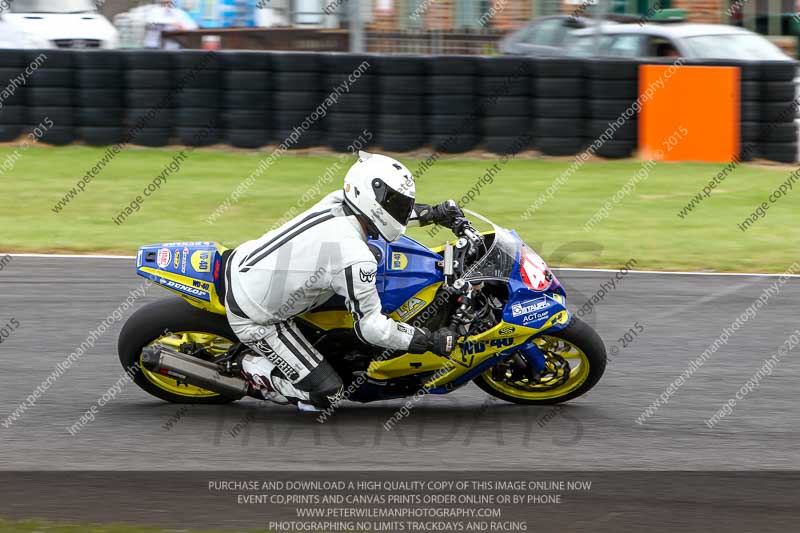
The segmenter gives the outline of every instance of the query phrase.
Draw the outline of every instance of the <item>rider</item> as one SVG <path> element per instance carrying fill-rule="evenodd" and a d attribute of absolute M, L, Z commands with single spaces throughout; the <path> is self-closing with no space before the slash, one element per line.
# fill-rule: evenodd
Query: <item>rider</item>
<path fill-rule="evenodd" d="M 447 328 L 432 332 L 383 316 L 375 279 L 377 260 L 366 243 L 368 236 L 394 241 L 403 234 L 407 225 L 434 223 L 450 227 L 464 214 L 452 199 L 435 206 L 415 203 L 415 186 L 411 172 L 399 162 L 386 156 L 359 151 L 358 160 L 346 173 L 343 189 L 329 194 L 310 209 L 260 238 L 241 244 L 225 258 L 226 293 L 225 298 L 228 320 L 237 337 L 257 355 L 246 353 L 239 359 L 242 373 L 265 398 L 281 403 L 295 402 L 300 409 L 312 411 L 327 407 L 339 399 L 344 386 L 340 376 L 296 326 L 292 318 L 322 304 L 335 294 L 343 296 L 354 321 L 354 330 L 360 340 L 370 345 L 414 353 L 430 352 L 447 357 L 456 345 L 457 333 Z"/>

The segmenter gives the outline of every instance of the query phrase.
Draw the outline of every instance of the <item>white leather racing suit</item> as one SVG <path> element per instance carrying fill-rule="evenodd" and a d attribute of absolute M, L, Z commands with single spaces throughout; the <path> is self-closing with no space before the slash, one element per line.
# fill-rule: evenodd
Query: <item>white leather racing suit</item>
<path fill-rule="evenodd" d="M 328 195 L 310 209 L 281 226 L 257 239 L 246 242 L 237 247 L 226 262 L 226 297 L 227 316 L 233 330 L 242 342 L 267 359 L 301 392 L 329 389 L 342 382 L 316 348 L 307 340 L 291 319 L 325 302 L 335 294 L 343 296 L 354 319 L 356 335 L 365 343 L 397 350 L 408 350 L 415 336 L 415 328 L 387 317 L 381 313 L 381 303 L 375 283 L 377 262 L 366 243 L 367 235 L 357 218 L 345 207 L 343 191 L 337 191 Z M 308 398 L 299 392 L 293 397 Z"/>

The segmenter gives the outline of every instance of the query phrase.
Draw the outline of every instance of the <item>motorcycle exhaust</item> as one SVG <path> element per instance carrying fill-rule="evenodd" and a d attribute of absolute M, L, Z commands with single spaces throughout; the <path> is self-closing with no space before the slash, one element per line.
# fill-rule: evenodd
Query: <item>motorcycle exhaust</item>
<path fill-rule="evenodd" d="M 162 345 L 157 344 L 143 349 L 141 360 L 143 366 L 149 370 L 175 379 L 181 383 L 185 383 L 206 389 L 222 395 L 239 399 L 248 395 L 248 385 L 243 379 L 220 374 L 218 365 L 192 357 Z"/>

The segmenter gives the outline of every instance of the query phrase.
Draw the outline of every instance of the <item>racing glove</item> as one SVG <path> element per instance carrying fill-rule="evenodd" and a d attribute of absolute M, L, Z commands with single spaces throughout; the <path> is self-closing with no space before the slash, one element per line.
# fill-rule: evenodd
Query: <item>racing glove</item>
<path fill-rule="evenodd" d="M 448 200 L 439 204 L 432 206 L 430 205 L 417 203 L 416 208 L 417 216 L 420 226 L 424 226 L 432 223 L 447 227 L 452 229 L 456 220 L 464 217 L 464 213 L 454 200 Z"/>
<path fill-rule="evenodd" d="M 455 346 L 455 343 L 458 337 L 458 333 L 448 328 L 442 328 L 432 333 L 425 328 L 415 328 L 415 333 L 411 343 L 408 349 L 408 353 L 424 353 L 429 351 L 437 355 L 445 357 L 449 356 Z"/>

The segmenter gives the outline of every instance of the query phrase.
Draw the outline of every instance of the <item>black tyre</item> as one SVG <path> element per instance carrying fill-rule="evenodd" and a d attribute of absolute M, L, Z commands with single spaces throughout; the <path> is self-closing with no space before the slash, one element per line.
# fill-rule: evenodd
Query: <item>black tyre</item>
<path fill-rule="evenodd" d="M 215 51 L 199 50 L 181 50 L 176 52 L 171 52 L 172 58 L 172 63 L 175 69 L 186 71 L 215 71 L 222 67 L 221 54 Z"/>
<path fill-rule="evenodd" d="M 33 106 L 37 106 L 48 107 L 52 106 L 57 107 L 67 107 L 73 105 L 75 98 L 75 93 L 72 89 L 52 88 L 42 88 L 29 88 L 26 95 L 28 105 Z"/>
<path fill-rule="evenodd" d="M 478 64 L 480 60 L 480 56 L 452 55 L 436 55 L 427 58 L 426 71 L 428 75 L 463 76 L 478 74 Z"/>
<path fill-rule="evenodd" d="M 422 76 L 406 75 L 381 75 L 377 77 L 377 92 L 382 94 L 401 95 L 420 95 L 426 93 L 426 78 Z"/>
<path fill-rule="evenodd" d="M 84 143 L 95 146 L 103 146 L 112 145 L 122 141 L 125 129 L 121 127 L 99 127 L 93 126 L 91 127 L 82 127 L 78 128 L 78 133 L 80 138 Z"/>
<path fill-rule="evenodd" d="M 177 88 L 190 89 L 218 89 L 221 85 L 221 71 L 215 70 L 179 70 L 174 73 L 174 85 Z"/>
<path fill-rule="evenodd" d="M 75 85 L 80 88 L 97 89 L 118 89 L 123 87 L 123 77 L 121 71 L 115 70 L 88 70 L 80 69 L 75 72 Z"/>
<path fill-rule="evenodd" d="M 125 124 L 130 127 L 153 128 L 171 128 L 174 123 L 174 110 L 166 108 L 159 109 L 153 108 L 128 108 L 126 111 Z"/>
<path fill-rule="evenodd" d="M 48 129 L 46 133 L 39 139 L 41 143 L 60 146 L 70 144 L 76 139 L 77 133 L 75 128 L 71 126 L 59 127 L 60 126 L 55 126 Z M 35 119 L 35 117 L 31 117 L 30 118 Z"/>
<path fill-rule="evenodd" d="M 533 121 L 533 130 L 539 132 L 544 136 L 557 134 L 561 137 L 570 137 L 577 138 L 586 136 L 586 126 L 588 122 L 582 119 L 544 118 L 538 118 Z"/>
<path fill-rule="evenodd" d="M 340 87 L 339 92 L 348 91 L 343 94 L 371 94 L 374 90 L 376 76 L 370 75 L 363 75 L 357 78 L 349 79 L 350 74 L 325 74 L 321 80 L 323 91 L 327 93 L 335 91 L 337 87 Z"/>
<path fill-rule="evenodd" d="M 353 150 L 354 136 L 349 134 L 333 133 L 328 133 L 325 138 L 327 145 L 331 150 L 342 153 L 346 152 L 350 152 Z M 362 143 L 362 148 L 368 148 L 374 144 L 374 136 L 373 139 Z"/>
<path fill-rule="evenodd" d="M 462 153 L 473 149 L 481 140 L 480 136 L 476 134 L 466 133 L 455 133 L 451 134 L 434 134 L 430 135 L 430 143 L 435 149 L 445 153 Z"/>
<path fill-rule="evenodd" d="M 201 332 L 214 335 L 229 342 L 236 342 L 236 337 L 224 316 L 210 313 L 196 308 L 179 298 L 165 298 L 145 305 L 135 312 L 123 326 L 118 342 L 118 356 L 123 367 L 131 375 L 138 386 L 153 396 L 173 403 L 202 404 L 220 404 L 229 403 L 235 399 L 211 393 L 201 396 L 181 395 L 168 389 L 173 387 L 176 391 L 180 389 L 174 381 L 163 377 L 147 376 L 141 366 L 141 353 L 143 348 L 163 337 L 165 330 L 177 334 L 184 332 Z M 168 387 L 160 386 L 156 383 L 162 383 Z"/>
<path fill-rule="evenodd" d="M 496 97 L 488 96 L 479 98 L 477 108 L 480 114 L 488 116 L 527 116 L 531 114 L 531 100 L 527 97 Z"/>
<path fill-rule="evenodd" d="M 751 81 L 747 82 L 741 82 L 741 94 L 740 96 L 742 101 L 760 101 L 762 97 L 761 83 L 756 81 Z"/>
<path fill-rule="evenodd" d="M 366 94 L 348 93 L 340 96 L 338 101 L 330 108 L 332 112 L 361 113 L 372 113 L 372 94 Z"/>
<path fill-rule="evenodd" d="M 230 110 L 222 112 L 222 124 L 226 130 L 265 130 L 269 129 L 269 116 L 267 112 L 263 110 Z"/>
<path fill-rule="evenodd" d="M 17 49 L 4 49 L 0 55 L 0 69 L 11 68 L 18 71 L 20 67 L 24 67 L 30 64 L 28 57 L 29 50 Z M 41 52 L 46 56 L 45 50 Z"/>
<path fill-rule="evenodd" d="M 372 61 L 372 57 L 368 55 L 355 53 L 333 53 L 320 55 L 321 63 L 321 71 L 329 73 L 351 73 L 358 69 L 363 69 L 362 64 L 366 63 L 368 64 Z"/>
<path fill-rule="evenodd" d="M 296 127 L 300 128 L 305 122 L 307 130 L 322 130 L 324 120 L 321 119 L 314 121 L 309 117 L 308 113 L 301 111 L 273 111 L 271 117 L 274 128 L 280 130 L 291 130 Z"/>
<path fill-rule="evenodd" d="M 308 52 L 272 52 L 271 57 L 272 69 L 276 72 L 310 72 L 314 73 L 321 71 L 320 54 Z"/>
<path fill-rule="evenodd" d="M 594 79 L 588 81 L 588 93 L 595 98 L 608 99 L 626 99 L 632 102 L 638 97 L 639 88 L 637 80 L 600 80 Z"/>
<path fill-rule="evenodd" d="M 269 144 L 270 134 L 269 129 L 230 129 L 225 131 L 225 137 L 228 143 L 233 146 L 238 148 L 251 149 L 259 148 Z"/>
<path fill-rule="evenodd" d="M 268 90 L 269 86 L 270 73 L 266 71 L 238 70 L 228 70 L 223 72 L 222 71 L 223 87 L 230 90 L 241 90 L 264 91 Z"/>
<path fill-rule="evenodd" d="M 42 68 L 33 72 L 27 79 L 27 84 L 31 87 L 49 87 L 66 88 L 73 87 L 75 81 L 73 69 L 55 69 L 57 68 L 46 69 Z"/>
<path fill-rule="evenodd" d="M 152 69 L 169 71 L 174 68 L 173 61 L 173 54 L 165 51 L 154 51 L 145 50 L 143 51 L 127 51 L 122 54 L 123 63 L 128 70 Z"/>
<path fill-rule="evenodd" d="M 618 59 L 594 59 L 585 63 L 586 72 L 586 76 L 593 79 L 618 80 L 638 80 L 639 67 L 640 63 L 634 60 Z"/>
<path fill-rule="evenodd" d="M 220 123 L 219 110 L 206 108 L 177 108 L 175 111 L 175 125 L 178 127 L 189 128 L 198 127 L 196 128 L 212 126 L 212 127 Z"/>
<path fill-rule="evenodd" d="M 524 57 L 498 56 L 491 56 L 489 57 L 480 57 L 478 61 L 478 73 L 483 76 L 524 77 L 534 74 L 535 59 Z"/>
<path fill-rule="evenodd" d="M 166 70 L 138 69 L 124 71 L 125 86 L 134 89 L 169 89 L 173 88 L 172 71 Z"/>
<path fill-rule="evenodd" d="M 272 55 L 261 51 L 242 51 L 235 50 L 231 51 L 224 51 L 220 53 L 220 68 L 231 70 L 252 70 L 259 71 L 270 70 L 272 65 Z"/>
<path fill-rule="evenodd" d="M 272 139 L 277 143 L 285 143 L 289 149 L 300 149 L 319 146 L 323 143 L 323 133 L 319 130 L 307 130 L 302 132 L 298 135 L 293 129 L 275 129 L 272 134 Z"/>
<path fill-rule="evenodd" d="M 0 125 L 21 124 L 25 124 L 28 114 L 28 108 L 21 106 L 11 106 L 5 105 L 0 108 Z"/>
<path fill-rule="evenodd" d="M 574 98 L 554 99 L 537 98 L 534 102 L 534 106 L 533 115 L 542 118 L 570 118 L 583 117 L 586 113 L 584 100 Z"/>
<path fill-rule="evenodd" d="M 614 121 L 599 119 L 586 120 L 585 129 L 586 136 L 592 139 L 599 139 L 607 130 L 613 140 L 622 141 L 638 141 L 638 120 L 634 119 L 625 121 L 621 126 L 611 126 L 610 123 L 614 123 Z M 557 129 L 552 129 L 548 131 L 561 131 Z M 544 132 L 549 130 L 543 127 Z"/>
<path fill-rule="evenodd" d="M 597 156 L 610 159 L 617 159 L 630 157 L 636 150 L 637 146 L 637 142 L 632 140 L 616 140 L 612 139 L 604 142 L 595 152 Z"/>
<path fill-rule="evenodd" d="M 291 92 L 300 89 L 304 91 L 319 91 L 321 88 L 321 80 L 319 74 L 312 72 L 277 72 L 272 75 L 272 88 L 276 91 L 280 91 Z"/>
<path fill-rule="evenodd" d="M 766 101 L 788 101 L 794 99 L 796 94 L 796 88 L 793 82 L 765 82 L 762 87 L 762 99 Z"/>
<path fill-rule="evenodd" d="M 545 78 L 573 78 L 584 77 L 585 73 L 585 66 L 586 62 L 579 60 L 571 59 L 543 58 L 536 62 L 536 77 Z"/>
<path fill-rule="evenodd" d="M 143 128 L 138 130 L 126 130 L 125 135 L 134 135 L 129 142 L 135 145 L 151 147 L 161 147 L 169 145 L 172 135 L 172 128 Z"/>
<path fill-rule="evenodd" d="M 774 123 L 783 123 L 794 122 L 798 112 L 798 105 L 793 101 L 786 101 L 784 102 L 765 102 L 761 103 L 761 107 L 763 118 L 759 119 L 765 122 Z"/>
<path fill-rule="evenodd" d="M 534 78 L 532 81 L 532 90 L 534 95 L 538 98 L 580 98 L 584 96 L 585 88 L 587 80 L 580 78 Z"/>
<path fill-rule="evenodd" d="M 482 119 L 482 130 L 485 136 L 498 137 L 518 137 L 527 133 L 531 130 L 532 124 L 532 118 L 524 116 L 518 116 L 514 117 L 487 117 Z"/>
<path fill-rule="evenodd" d="M 303 91 L 299 92 L 283 91 L 272 93 L 272 104 L 273 109 L 281 111 L 302 111 L 315 109 L 325 98 L 326 94 L 318 91 L 310 92 Z"/>
<path fill-rule="evenodd" d="M 220 92 L 213 89 L 189 89 L 187 88 L 176 94 L 174 98 L 178 105 L 182 107 L 195 107 L 214 108 L 218 106 L 220 98 Z"/>
<path fill-rule="evenodd" d="M 586 144 L 585 138 L 579 137 L 549 137 L 546 132 L 539 132 L 536 141 L 536 146 L 539 151 L 546 155 L 553 156 L 564 156 L 575 155 L 582 151 Z"/>
<path fill-rule="evenodd" d="M 760 61 L 761 79 L 766 82 L 779 82 L 792 81 L 796 76 L 797 62 L 781 61 Z"/>
<path fill-rule="evenodd" d="M 262 91 L 252 91 L 226 90 L 219 94 L 219 98 L 214 97 L 214 100 L 219 100 L 221 107 L 225 109 L 270 109 L 270 94 Z M 212 107 L 216 104 L 209 99 L 202 105 L 198 104 L 197 107 Z M 188 99 L 185 98 L 184 101 L 188 103 Z"/>
<path fill-rule="evenodd" d="M 496 76 L 486 76 L 478 78 L 477 89 L 478 94 L 482 96 L 495 96 L 499 97 L 514 96 L 526 96 L 530 94 L 530 79 L 526 77 Z"/>
<path fill-rule="evenodd" d="M 330 132 L 334 133 L 341 132 L 360 132 L 365 129 L 372 130 L 373 116 L 370 114 L 343 113 L 336 112 L 332 112 L 325 118 L 327 119 L 326 126 Z M 345 135 L 349 137 L 352 142 L 352 136 Z"/>
<path fill-rule="evenodd" d="M 762 104 L 759 102 L 746 102 L 742 101 L 740 108 L 740 120 L 744 121 L 753 122 L 762 120 Z"/>
<path fill-rule="evenodd" d="M 797 141 L 798 130 L 796 123 L 787 123 L 767 124 L 759 128 L 760 124 L 756 123 L 751 123 L 751 127 L 756 133 L 760 133 L 765 142 L 789 143 L 793 143 Z M 745 139 L 746 140 L 760 140 L 759 138 Z"/>
<path fill-rule="evenodd" d="M 91 70 L 102 70 L 117 71 L 121 69 L 123 65 L 124 52 L 116 50 L 86 50 L 74 55 L 74 66 L 80 69 Z"/>
<path fill-rule="evenodd" d="M 530 135 L 523 135 L 521 136 L 488 136 L 484 137 L 484 147 L 489 152 L 497 154 L 515 154 L 524 151 L 530 147 Z"/>
<path fill-rule="evenodd" d="M 94 108 L 88 107 L 86 108 L 76 108 L 76 123 L 83 126 L 119 127 L 124 123 L 125 109 L 121 108 Z M 52 119 L 57 123 L 56 119 Z"/>
<path fill-rule="evenodd" d="M 207 146 L 217 144 L 222 138 L 222 130 L 215 128 L 204 127 L 176 127 L 174 131 L 177 143 L 188 146 Z"/>
<path fill-rule="evenodd" d="M 75 92 L 75 102 L 77 106 L 84 107 L 123 107 L 125 104 L 123 91 L 118 89 L 80 89 Z"/>
<path fill-rule="evenodd" d="M 480 131 L 480 119 L 465 115 L 428 115 L 428 131 L 439 134 L 449 134 L 453 133 L 464 134 L 478 134 Z"/>
<path fill-rule="evenodd" d="M 174 93 L 168 89 L 130 89 L 124 92 L 124 99 L 128 107 L 137 108 L 154 107 L 158 106 L 171 108 L 175 106 L 176 99 Z"/>
<path fill-rule="evenodd" d="M 589 116 L 596 119 L 616 119 L 621 117 L 627 111 L 630 117 L 639 116 L 632 107 L 633 101 L 626 99 L 592 99 L 588 101 L 588 108 Z"/>
<path fill-rule="evenodd" d="M 413 136 L 421 135 L 425 130 L 426 117 L 421 115 L 382 114 L 377 116 L 377 130 L 382 133 L 398 133 L 396 134 L 407 133 Z"/>
<path fill-rule="evenodd" d="M 535 387 L 523 382 L 510 383 L 506 381 L 494 381 L 491 369 L 478 377 L 473 382 L 488 394 L 509 402 L 528 405 L 545 405 L 565 402 L 583 395 L 595 386 L 601 378 L 605 370 L 607 362 L 606 350 L 602 340 L 593 328 L 574 316 L 569 324 L 562 330 L 544 335 L 545 343 L 542 349 L 547 353 L 549 346 L 558 347 L 564 346 L 581 351 L 580 365 L 589 365 L 585 369 L 578 365 L 570 370 L 577 373 L 578 379 L 572 384 L 568 381 L 564 385 L 564 395 L 557 395 L 558 388 L 537 393 Z M 575 387 L 570 389 L 571 384 Z"/>
<path fill-rule="evenodd" d="M 455 95 L 449 96 L 429 95 L 425 100 L 428 113 L 447 115 L 451 114 L 466 115 L 477 111 L 477 101 L 473 95 Z"/>
<path fill-rule="evenodd" d="M 399 95 L 383 94 L 376 97 L 377 114 L 382 114 L 393 115 L 397 114 L 404 115 L 418 115 L 425 112 L 426 98 L 422 95 Z"/>
<path fill-rule="evenodd" d="M 20 125 L 15 125 L 1 124 L 0 122 L 0 142 L 11 142 L 17 139 L 22 133 L 23 127 Z"/>
<path fill-rule="evenodd" d="M 71 69 L 74 65 L 74 56 L 76 55 L 72 50 L 56 49 L 30 49 L 25 51 L 26 60 L 25 65 L 35 62 L 39 62 L 40 68 L 55 69 Z M 42 62 L 42 57 L 45 58 Z"/>
<path fill-rule="evenodd" d="M 31 122 L 37 122 L 49 118 L 56 126 L 70 126 L 77 123 L 75 113 L 75 108 L 69 107 L 41 107 L 37 106 L 27 108 L 27 112 Z"/>
<path fill-rule="evenodd" d="M 425 135 L 421 132 L 396 133 L 382 132 L 377 135 L 376 144 L 385 150 L 391 152 L 406 152 L 414 150 L 424 145 L 426 141 Z"/>
<path fill-rule="evenodd" d="M 766 142 L 761 144 L 759 152 L 763 158 L 772 161 L 786 163 L 793 163 L 797 161 L 798 155 L 798 147 L 797 143 L 776 143 Z"/>
<path fill-rule="evenodd" d="M 414 75 L 421 76 L 425 74 L 427 58 L 425 56 L 409 55 L 379 55 L 372 58 L 373 69 L 376 74 L 383 75 Z"/>
<path fill-rule="evenodd" d="M 435 95 L 472 95 L 476 94 L 477 84 L 477 77 L 473 76 L 450 76 L 438 75 L 436 76 L 430 76 L 427 80 L 427 93 Z"/>

